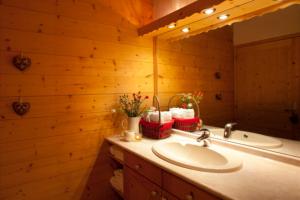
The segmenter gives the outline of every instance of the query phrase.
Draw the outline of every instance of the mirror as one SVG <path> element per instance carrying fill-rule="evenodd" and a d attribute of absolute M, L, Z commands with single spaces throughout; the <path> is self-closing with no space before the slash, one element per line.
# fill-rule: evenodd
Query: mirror
<path fill-rule="evenodd" d="M 178 93 L 198 91 L 204 91 L 204 96 L 200 104 L 200 116 L 206 126 L 210 126 L 216 138 L 290 155 L 300 157 L 300 23 L 300 5 L 298 4 L 284 9 L 245 21 L 194 36 L 183 40 L 172 42 L 157 40 L 157 66 L 158 92 L 163 106 L 167 109 L 168 101 L 172 96 Z M 237 122 L 236 128 L 228 138 L 224 138 L 224 125 L 229 122 Z"/>

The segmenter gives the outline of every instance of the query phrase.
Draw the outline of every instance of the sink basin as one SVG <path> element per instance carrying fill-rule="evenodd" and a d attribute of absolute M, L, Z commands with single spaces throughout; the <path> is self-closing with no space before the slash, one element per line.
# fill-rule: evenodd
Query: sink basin
<path fill-rule="evenodd" d="M 152 146 L 152 152 L 160 158 L 171 163 L 182 167 L 201 171 L 214 172 L 227 172 L 234 171 L 238 169 L 242 166 L 242 162 L 239 158 L 232 155 L 227 154 L 223 152 L 219 152 L 215 150 L 210 147 L 204 147 L 198 142 L 175 142 L 177 141 L 171 142 L 161 142 L 157 143 Z"/>
<path fill-rule="evenodd" d="M 212 133 L 219 136 L 228 141 L 247 145 L 255 147 L 264 148 L 277 148 L 282 146 L 282 142 L 278 139 L 272 137 L 259 134 L 251 132 L 238 130 L 233 131 L 230 137 L 228 138 L 223 138 L 224 130 L 225 129 L 211 129 Z"/>
<path fill-rule="evenodd" d="M 251 146 L 265 148 L 276 148 L 282 146 L 282 142 L 278 139 L 271 137 L 263 135 L 250 132 L 242 131 L 236 131 L 230 136 L 229 140 L 232 141 L 244 144 Z"/>

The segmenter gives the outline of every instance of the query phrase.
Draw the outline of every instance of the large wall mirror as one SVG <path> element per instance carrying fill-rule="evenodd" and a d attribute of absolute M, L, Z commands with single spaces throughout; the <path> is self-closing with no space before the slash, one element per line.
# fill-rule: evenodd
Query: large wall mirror
<path fill-rule="evenodd" d="M 162 100 L 162 104 L 166 107 L 169 99 L 175 94 L 184 92 L 203 91 L 204 97 L 200 104 L 200 115 L 205 125 L 211 126 L 215 137 L 220 139 L 295 156 L 300 157 L 300 22 L 300 5 L 296 4 L 281 10 L 228 26 L 182 40 L 173 42 L 158 40 L 157 45 L 158 80 L 158 92 Z M 224 125 L 229 122 L 237 122 L 236 129 L 229 138 L 224 138 Z"/>

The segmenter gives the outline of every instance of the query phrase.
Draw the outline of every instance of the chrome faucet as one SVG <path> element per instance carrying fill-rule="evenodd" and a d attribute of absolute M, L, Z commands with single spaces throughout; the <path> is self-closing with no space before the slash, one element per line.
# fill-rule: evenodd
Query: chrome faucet
<path fill-rule="evenodd" d="M 231 136 L 233 129 L 234 126 L 238 124 L 236 123 L 228 123 L 225 125 L 224 132 L 224 138 L 229 138 Z"/>
<path fill-rule="evenodd" d="M 208 147 L 210 145 L 210 141 L 206 140 L 210 137 L 210 133 L 211 134 L 209 130 L 205 128 L 201 129 L 200 128 L 199 132 L 202 133 L 197 139 L 197 142 L 199 142 L 203 141 L 203 145 L 204 147 Z"/>

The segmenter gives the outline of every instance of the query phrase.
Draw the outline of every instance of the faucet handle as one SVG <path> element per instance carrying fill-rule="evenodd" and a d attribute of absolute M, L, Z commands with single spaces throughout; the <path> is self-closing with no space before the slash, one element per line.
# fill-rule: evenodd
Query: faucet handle
<path fill-rule="evenodd" d="M 202 128 L 198 131 L 203 134 L 200 135 L 203 136 L 205 135 L 209 137 L 211 133 L 209 129 L 205 128 Z"/>
<path fill-rule="evenodd" d="M 211 133 L 209 129 L 203 128 L 198 131 L 202 134 L 197 138 L 197 141 L 199 141 L 209 138 Z"/>
<path fill-rule="evenodd" d="M 236 125 L 238 124 L 235 122 L 231 123 L 227 123 L 224 128 L 224 138 L 229 138 L 232 133 L 233 130 L 234 132 L 233 127 Z"/>
<path fill-rule="evenodd" d="M 231 123 L 227 123 L 225 126 L 225 128 L 233 128 L 233 126 L 235 126 L 239 123 L 233 122 Z"/>

